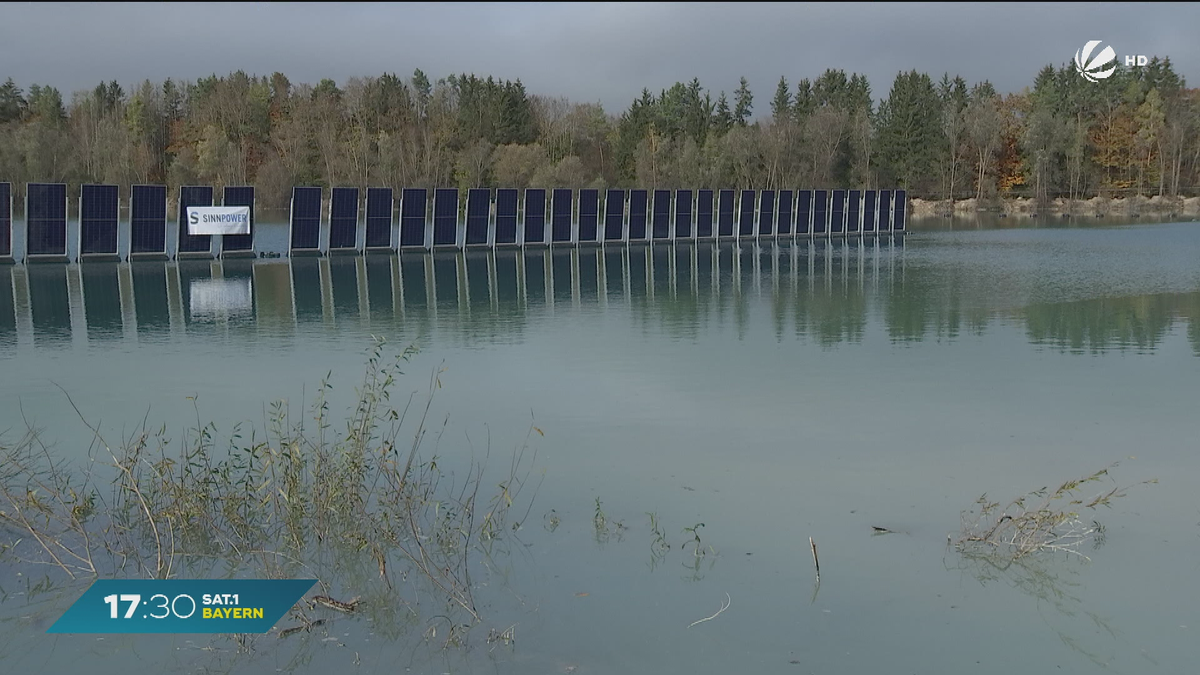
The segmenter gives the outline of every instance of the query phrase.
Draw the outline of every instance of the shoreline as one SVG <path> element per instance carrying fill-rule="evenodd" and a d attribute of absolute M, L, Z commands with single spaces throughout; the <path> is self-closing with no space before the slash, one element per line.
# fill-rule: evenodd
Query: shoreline
<path fill-rule="evenodd" d="M 979 201 L 974 198 L 953 201 L 953 215 L 966 216 L 977 214 L 997 214 L 1034 216 L 1040 214 L 1066 214 L 1092 216 L 1115 215 L 1129 216 L 1150 215 L 1176 216 L 1181 215 L 1200 215 L 1200 197 L 1139 197 L 1111 198 L 1094 197 L 1086 200 L 1073 200 L 1058 198 L 1040 207 L 1031 198 L 1003 198 Z M 951 214 L 951 200 L 926 200 L 914 198 L 910 201 L 912 217 L 928 217 L 945 216 Z"/>

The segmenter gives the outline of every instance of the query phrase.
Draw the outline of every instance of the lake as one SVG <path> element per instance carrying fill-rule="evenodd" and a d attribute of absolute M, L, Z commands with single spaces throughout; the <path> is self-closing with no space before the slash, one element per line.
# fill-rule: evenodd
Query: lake
<path fill-rule="evenodd" d="M 111 438 L 126 436 L 145 419 L 181 433 L 201 415 L 226 440 L 236 424 L 262 428 L 268 402 L 282 398 L 299 411 L 328 374 L 338 411 L 351 403 L 374 335 L 397 347 L 419 344 L 399 392 L 425 392 L 434 368 L 445 367 L 430 417 L 437 420 L 439 453 L 451 464 L 485 452 L 500 466 L 536 423 L 537 470 L 545 475 L 510 554 L 477 578 L 485 621 L 467 647 L 444 649 L 420 636 L 439 609 L 428 597 L 413 628 L 383 630 L 376 615 L 338 617 L 320 631 L 280 641 L 266 635 L 249 654 L 225 636 L 46 635 L 45 630 L 84 590 L 48 569 L 5 563 L 0 569 L 0 672 L 324 672 L 679 673 L 716 672 L 841 673 L 1190 672 L 1200 623 L 1193 600 L 1200 589 L 1200 452 L 1200 227 L 1193 223 L 1010 221 L 917 221 L 905 238 L 762 242 L 166 263 L 0 266 L 0 438 L 11 442 L 28 424 L 40 428 L 57 457 L 85 466 L 91 436 L 65 397 Z M 965 558 L 946 543 L 960 528 L 959 514 L 984 493 L 1000 501 L 1113 464 L 1120 486 L 1157 477 L 1095 515 L 1105 536 L 1076 555 L 1048 555 L 1031 565 L 996 567 Z M 259 249 L 285 248 L 286 226 L 263 224 Z M 661 559 L 652 555 L 651 512 L 673 547 Z M 608 519 L 626 526 L 602 537 L 593 522 L 598 498 Z M 709 554 L 694 556 L 683 528 L 695 528 Z M 511 627 L 515 642 L 485 642 L 484 633 Z M 820 584 L 816 584 L 809 537 L 820 547 Z M 55 589 L 35 588 L 49 574 Z"/>

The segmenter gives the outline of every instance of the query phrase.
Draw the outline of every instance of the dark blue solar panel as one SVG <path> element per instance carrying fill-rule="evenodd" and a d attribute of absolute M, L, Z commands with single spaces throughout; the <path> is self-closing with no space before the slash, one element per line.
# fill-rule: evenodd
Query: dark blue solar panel
<path fill-rule="evenodd" d="M 498 189 L 496 195 L 496 219 L 494 243 L 498 245 L 510 245 L 517 243 L 518 221 L 518 191 L 514 189 Z"/>
<path fill-rule="evenodd" d="M 320 243 L 320 226 L 322 203 L 322 187 L 293 187 L 290 220 L 290 249 L 295 250 L 318 250 Z"/>
<path fill-rule="evenodd" d="M 754 220 L 756 205 L 756 195 L 754 190 L 742 190 L 740 196 L 740 200 L 738 218 L 738 232 L 740 237 L 752 237 L 754 234 Z"/>
<path fill-rule="evenodd" d="M 331 193 L 329 228 L 329 250 L 336 250 L 355 249 L 357 245 L 357 235 L 359 212 L 359 187 L 333 187 Z"/>
<path fill-rule="evenodd" d="M 599 217 L 599 191 L 594 189 L 580 189 L 579 194 L 579 208 L 578 241 L 591 243 L 597 241 Z"/>
<path fill-rule="evenodd" d="M 904 231 L 906 219 L 906 190 L 897 190 L 894 194 L 893 216 L 892 223 L 894 231 Z"/>
<path fill-rule="evenodd" d="M 366 194 L 365 237 L 365 249 L 390 249 L 392 245 L 392 233 L 394 202 L 392 189 L 383 187 L 368 187 Z"/>
<path fill-rule="evenodd" d="M 697 215 L 696 222 L 696 236 L 699 238 L 709 238 L 713 236 L 714 216 L 714 190 L 704 189 L 698 191 L 696 211 Z"/>
<path fill-rule="evenodd" d="M 115 185 L 82 185 L 79 205 L 80 213 L 79 224 L 80 228 L 79 255 L 115 255 L 117 251 L 117 229 L 119 206 L 119 188 Z"/>
<path fill-rule="evenodd" d="M 0 183 L 0 257 L 10 257 L 12 254 L 11 244 L 12 240 L 12 208 L 11 183 Z"/>
<path fill-rule="evenodd" d="M 735 233 L 735 215 L 736 211 L 735 202 L 735 192 L 732 190 L 720 190 L 719 194 L 718 213 L 718 237 L 732 237 Z"/>
<path fill-rule="evenodd" d="M 556 243 L 570 242 L 571 238 L 573 206 L 572 202 L 573 194 L 571 189 L 554 189 L 552 193 L 551 222 L 552 241 Z"/>
<path fill-rule="evenodd" d="M 400 247 L 426 247 L 427 203 L 427 191 L 423 188 L 410 188 L 402 190 L 402 196 L 400 222 Z"/>
<path fill-rule="evenodd" d="M 788 190 L 783 190 L 778 192 L 777 222 L 776 231 L 778 235 L 791 235 L 793 230 L 793 209 L 794 195 L 792 191 Z"/>
<path fill-rule="evenodd" d="M 845 211 L 846 191 L 838 189 L 831 191 L 830 222 L 830 231 L 833 235 L 845 232 Z"/>
<path fill-rule="evenodd" d="M 479 246 L 488 244 L 488 231 L 490 215 L 490 190 L 483 188 L 468 189 L 466 211 L 465 246 Z"/>
<path fill-rule="evenodd" d="M 655 190 L 653 194 L 652 215 L 651 226 L 652 224 L 652 235 L 654 239 L 665 239 L 670 237 L 671 192 L 668 190 Z"/>
<path fill-rule="evenodd" d="M 693 193 L 691 190 L 677 190 L 675 196 L 675 239 L 688 239 L 692 238 L 692 227 Z"/>
<path fill-rule="evenodd" d="M 796 234 L 810 234 L 812 230 L 812 199 L 813 195 L 811 190 L 799 190 L 797 195 L 796 218 Z"/>
<path fill-rule="evenodd" d="M 166 250 L 167 187 L 160 185 L 133 185 L 131 189 L 130 224 L 130 254 L 165 254 Z"/>
<path fill-rule="evenodd" d="M 67 196 L 65 184 L 46 184 L 30 183 L 26 187 L 26 255 L 66 255 L 66 228 Z"/>
<path fill-rule="evenodd" d="M 617 241 L 623 238 L 625 202 L 625 192 L 621 190 L 607 190 L 605 202 L 604 240 L 609 241 Z"/>
<path fill-rule="evenodd" d="M 873 190 L 868 190 L 863 192 L 863 211 L 862 228 L 863 232 L 874 232 L 876 228 L 877 193 Z"/>
<path fill-rule="evenodd" d="M 546 190 L 538 188 L 527 188 L 524 194 L 524 236 L 523 243 L 528 244 L 540 244 L 545 243 L 546 197 Z"/>
<path fill-rule="evenodd" d="M 827 191 L 823 190 L 814 190 L 813 209 L 813 216 L 812 221 L 814 234 L 825 234 L 829 232 L 829 226 L 828 222 L 829 214 L 829 204 Z"/>
<path fill-rule="evenodd" d="M 212 206 L 214 189 L 209 186 L 182 186 L 180 190 L 178 217 L 178 226 L 179 232 L 177 249 L 178 253 L 203 253 L 211 250 L 211 235 L 188 235 L 187 209 L 193 206 Z"/>
<path fill-rule="evenodd" d="M 648 191 L 639 189 L 629 191 L 629 219 L 628 240 L 633 241 L 642 241 L 646 239 L 647 235 L 648 209 Z"/>
<path fill-rule="evenodd" d="M 881 190 L 878 194 L 878 218 L 877 229 L 881 232 L 890 232 L 892 228 L 891 220 L 892 194 L 891 190 Z"/>
<path fill-rule="evenodd" d="M 254 187 L 250 186 L 226 186 L 223 191 L 223 206 L 245 206 L 250 207 L 250 234 L 244 235 L 222 235 L 222 251 L 252 251 L 255 227 L 255 217 L 254 200 L 255 196 Z"/>
<path fill-rule="evenodd" d="M 759 215 L 758 219 L 759 225 L 758 232 L 759 236 L 769 237 L 774 234 L 773 229 L 775 217 L 775 192 L 772 190 L 764 190 L 760 192 Z"/>
<path fill-rule="evenodd" d="M 848 193 L 847 216 L 847 231 L 851 233 L 856 233 L 860 231 L 861 190 L 850 190 Z"/>
<path fill-rule="evenodd" d="M 458 226 L 458 190 L 454 188 L 441 188 L 435 190 L 434 201 L 433 234 L 433 246 L 453 246 L 457 244 Z"/>

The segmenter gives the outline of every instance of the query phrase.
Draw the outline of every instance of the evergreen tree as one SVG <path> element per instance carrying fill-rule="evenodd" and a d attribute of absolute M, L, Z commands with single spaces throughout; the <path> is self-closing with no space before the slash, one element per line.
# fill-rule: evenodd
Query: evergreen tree
<path fill-rule="evenodd" d="M 772 104 L 772 115 L 775 122 L 778 123 L 791 118 L 791 107 L 792 103 L 789 86 L 785 78 L 781 75 Z"/>
<path fill-rule="evenodd" d="M 753 96 L 748 86 L 748 80 L 741 76 L 739 86 L 735 93 L 735 106 L 733 115 L 735 123 L 743 127 L 747 126 L 749 120 L 752 114 L 753 104 Z"/>

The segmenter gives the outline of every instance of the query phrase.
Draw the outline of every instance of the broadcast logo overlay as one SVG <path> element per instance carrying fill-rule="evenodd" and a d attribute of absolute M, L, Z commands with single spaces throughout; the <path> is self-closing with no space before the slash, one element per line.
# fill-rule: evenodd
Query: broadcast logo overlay
<path fill-rule="evenodd" d="M 105 579 L 95 581 L 47 632 L 63 634 L 176 633 L 265 633 L 316 583 L 316 579 L 228 580 L 178 580 Z"/>

